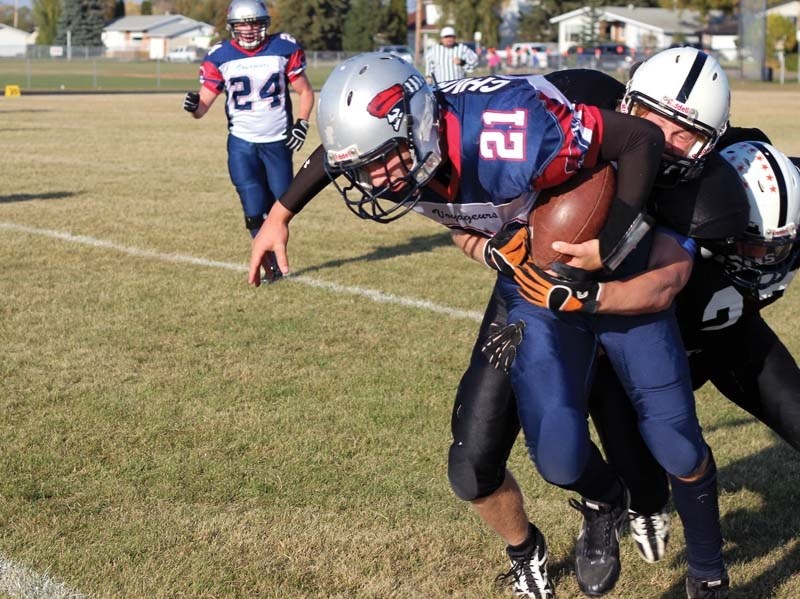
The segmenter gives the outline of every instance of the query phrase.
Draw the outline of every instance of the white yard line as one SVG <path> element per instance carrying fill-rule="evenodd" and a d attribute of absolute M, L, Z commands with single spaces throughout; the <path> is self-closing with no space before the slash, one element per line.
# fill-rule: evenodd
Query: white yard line
<path fill-rule="evenodd" d="M 0 229 L 52 238 L 71 243 L 111 250 L 137 257 L 167 262 L 189 264 L 246 273 L 248 269 L 246 265 L 218 261 L 181 254 L 165 253 L 147 249 L 120 245 L 109 241 L 81 235 L 75 235 L 61 231 L 37 228 L 0 221 Z M 465 311 L 423 300 L 395 295 L 378 290 L 343 285 L 313 278 L 303 275 L 287 277 L 287 280 L 313 287 L 325 289 L 335 293 L 359 296 L 377 303 L 387 303 L 446 315 L 455 318 L 480 322 L 483 315 L 475 311 Z"/>
<path fill-rule="evenodd" d="M 14 599 L 88 599 L 87 595 L 71 589 L 49 577 L 46 573 L 38 573 L 10 561 L 0 556 L 0 594 L 4 594 Z"/>

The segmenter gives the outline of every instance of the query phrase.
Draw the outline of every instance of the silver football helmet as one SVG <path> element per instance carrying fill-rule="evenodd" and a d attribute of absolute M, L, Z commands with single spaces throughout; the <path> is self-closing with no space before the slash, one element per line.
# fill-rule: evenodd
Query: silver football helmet
<path fill-rule="evenodd" d="M 237 44 L 248 51 L 259 47 L 267 37 L 267 31 L 271 21 L 266 7 L 262 0 L 233 0 L 227 10 L 227 29 L 230 33 L 232 38 L 236 40 Z M 253 31 L 250 25 L 255 23 L 259 27 Z"/>
<path fill-rule="evenodd" d="M 620 108 L 621 112 L 637 115 L 644 110 L 654 112 L 696 134 L 696 141 L 686 156 L 669 155 L 662 164 L 661 183 L 675 182 L 695 178 L 700 175 L 705 157 L 714 147 L 728 126 L 730 107 L 730 88 L 726 74 L 716 59 L 693 47 L 681 47 L 661 51 L 640 64 L 629 81 Z"/>
<path fill-rule="evenodd" d="M 720 154 L 736 168 L 747 193 L 750 206 L 749 223 L 744 233 L 732 241 L 721 257 L 727 274 L 737 285 L 751 289 L 764 289 L 779 282 L 788 272 L 796 260 L 798 251 L 798 227 L 800 223 L 800 171 L 784 154 L 772 146 L 762 142 L 740 142 L 723 149 Z"/>
<path fill-rule="evenodd" d="M 324 84 L 319 95 L 317 118 L 318 128 L 325 153 L 325 167 L 348 206 L 358 216 L 380 222 L 389 222 L 407 213 L 420 199 L 421 188 L 427 184 L 442 161 L 439 133 L 439 109 L 434 93 L 420 73 L 410 64 L 396 56 L 383 52 L 363 54 L 347 60 L 335 69 Z M 347 182 L 340 183 L 337 179 L 341 174 Z"/>

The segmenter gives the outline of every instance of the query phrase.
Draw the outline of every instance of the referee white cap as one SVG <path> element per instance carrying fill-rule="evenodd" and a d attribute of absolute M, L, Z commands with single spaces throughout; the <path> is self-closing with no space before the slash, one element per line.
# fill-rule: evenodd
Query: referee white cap
<path fill-rule="evenodd" d="M 454 28 L 450 26 L 446 26 L 441 30 L 440 35 L 440 37 L 455 37 L 456 33 Z"/>

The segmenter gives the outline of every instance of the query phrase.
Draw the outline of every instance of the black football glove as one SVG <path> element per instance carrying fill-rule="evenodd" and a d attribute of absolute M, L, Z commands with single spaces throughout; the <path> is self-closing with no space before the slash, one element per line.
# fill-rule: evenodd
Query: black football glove
<path fill-rule="evenodd" d="M 518 229 L 506 229 L 502 230 L 489 239 L 484 247 L 483 258 L 486 266 L 510 276 L 514 276 L 514 268 L 522 264 L 527 260 L 529 253 L 529 228 L 525 226 Z"/>
<path fill-rule="evenodd" d="M 193 113 L 198 110 L 199 106 L 200 96 L 198 92 L 193 92 L 191 91 L 186 93 L 183 103 L 183 109 L 188 112 Z"/>
<path fill-rule="evenodd" d="M 521 320 L 517 322 L 503 326 L 493 322 L 489 326 L 489 335 L 481 349 L 482 352 L 491 365 L 508 373 L 516 355 L 517 347 L 522 341 L 525 322 Z"/>
<path fill-rule="evenodd" d="M 554 312 L 584 312 L 593 313 L 597 311 L 600 296 L 602 289 L 602 284 L 584 277 L 580 280 L 551 275 L 543 270 L 537 267 L 530 261 L 515 269 L 514 278 L 520 287 L 519 293 L 529 302 L 540 307 L 546 308 Z"/>
<path fill-rule="evenodd" d="M 287 132 L 286 144 L 292 151 L 298 151 L 303 145 L 306 139 L 307 132 L 309 128 L 309 122 L 303 119 L 298 118 L 295 123 Z"/>

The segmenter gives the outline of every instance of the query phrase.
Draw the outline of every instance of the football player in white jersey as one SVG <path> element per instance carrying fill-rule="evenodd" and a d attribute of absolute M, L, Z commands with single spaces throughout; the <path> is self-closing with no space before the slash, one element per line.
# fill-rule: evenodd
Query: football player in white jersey
<path fill-rule="evenodd" d="M 308 120 L 314 104 L 314 92 L 305 73 L 306 63 L 304 51 L 293 37 L 286 33 L 267 34 L 270 18 L 263 0 L 232 0 L 227 13 L 227 28 L 232 38 L 211 47 L 200 68 L 200 91 L 186 93 L 183 107 L 197 119 L 202 118 L 224 90 L 226 98 L 225 108 L 229 132 L 227 144 L 229 174 L 241 201 L 246 227 L 254 238 L 277 197 L 283 195 L 293 176 L 292 152 L 299 150 L 305 140 L 309 125 Z M 265 280 L 271 282 L 281 275 L 271 254 L 264 259 Z M 298 118 L 293 120 L 290 87 L 299 97 Z"/>

